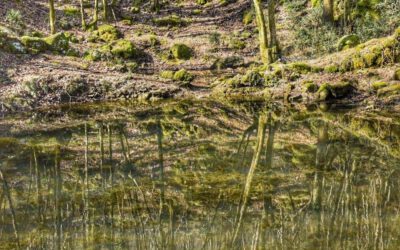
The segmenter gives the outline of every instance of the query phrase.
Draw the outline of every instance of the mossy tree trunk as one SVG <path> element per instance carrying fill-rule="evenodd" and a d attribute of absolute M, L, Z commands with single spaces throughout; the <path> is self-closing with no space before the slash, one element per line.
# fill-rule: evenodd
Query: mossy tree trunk
<path fill-rule="evenodd" d="M 261 0 L 253 0 L 253 2 L 256 14 L 256 18 L 259 34 L 259 43 L 261 58 L 263 63 L 265 64 L 269 64 L 270 62 L 270 57 L 268 51 L 268 41 L 266 24 L 264 14 L 262 8 Z"/>
<path fill-rule="evenodd" d="M 107 21 L 109 16 L 108 9 L 108 1 L 106 0 L 102 0 L 103 8 L 103 20 Z"/>
<path fill-rule="evenodd" d="M 268 3 L 268 14 L 269 42 L 269 55 L 270 59 L 269 63 L 275 62 L 280 56 L 280 50 L 278 40 L 277 38 L 276 25 L 275 13 L 276 9 L 276 0 L 270 0 Z"/>
<path fill-rule="evenodd" d="M 55 25 L 55 13 L 54 0 L 49 0 L 49 18 L 50 30 L 51 34 L 55 34 L 56 30 Z"/>
<path fill-rule="evenodd" d="M 99 5 L 98 0 L 95 0 L 94 3 L 94 9 L 93 24 L 93 28 L 97 29 L 98 17 L 98 11 Z"/>
<path fill-rule="evenodd" d="M 323 0 L 323 18 L 325 22 L 332 23 L 334 22 L 334 0 Z"/>
<path fill-rule="evenodd" d="M 159 13 L 160 9 L 160 5 L 159 0 L 153 0 L 152 6 L 152 10 L 156 12 L 157 13 Z"/>
<path fill-rule="evenodd" d="M 85 18 L 84 5 L 83 0 L 80 0 L 80 7 L 81 17 L 81 21 L 82 29 L 86 29 L 86 23 Z"/>

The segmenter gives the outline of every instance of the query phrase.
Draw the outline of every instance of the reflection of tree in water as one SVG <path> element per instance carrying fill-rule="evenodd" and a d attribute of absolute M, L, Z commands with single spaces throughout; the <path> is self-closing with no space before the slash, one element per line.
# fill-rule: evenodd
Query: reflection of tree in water
<path fill-rule="evenodd" d="M 389 239 L 400 233 L 391 220 L 399 220 L 395 212 L 399 208 L 398 177 L 396 152 L 386 146 L 395 144 L 399 135 L 398 125 L 388 125 L 380 120 L 382 132 L 373 121 L 361 122 L 348 120 L 345 115 L 337 117 L 317 111 L 297 111 L 275 108 L 225 106 L 220 104 L 193 106 L 182 104 L 153 109 L 152 113 L 123 111 L 130 117 L 117 115 L 91 121 L 79 120 L 69 125 L 67 134 L 61 136 L 53 131 L 42 130 L 37 137 L 22 132 L 6 143 L 2 138 L 1 161 L 0 223 L 3 234 L 0 243 L 7 246 L 24 248 L 29 245 L 38 248 L 83 248 L 87 246 L 99 246 L 147 249 L 152 248 L 162 249 L 191 248 L 216 249 L 231 246 L 237 248 L 357 248 L 388 248 L 397 244 Z M 359 128 L 367 126 L 369 130 L 348 131 L 358 123 Z"/>

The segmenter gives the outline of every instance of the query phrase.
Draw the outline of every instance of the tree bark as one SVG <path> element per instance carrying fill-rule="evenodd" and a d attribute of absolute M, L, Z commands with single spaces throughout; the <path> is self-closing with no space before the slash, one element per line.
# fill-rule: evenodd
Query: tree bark
<path fill-rule="evenodd" d="M 86 23 L 85 18 L 84 5 L 83 0 L 80 0 L 80 7 L 81 17 L 81 21 L 82 29 L 86 29 Z"/>
<path fill-rule="evenodd" d="M 255 10 L 256 14 L 256 19 L 258 28 L 259 38 L 259 43 L 261 58 L 263 63 L 265 64 L 269 64 L 270 62 L 270 58 L 268 52 L 268 42 L 267 31 L 264 14 L 262 8 L 261 4 L 261 0 L 253 0 Z"/>
<path fill-rule="evenodd" d="M 272 63 L 276 61 L 280 56 L 280 50 L 278 40 L 277 38 L 276 25 L 275 13 L 276 9 L 276 0 L 270 0 L 268 3 L 268 18 L 269 38 L 269 52 L 270 62 L 268 63 Z"/>
<path fill-rule="evenodd" d="M 323 0 L 323 15 L 324 21 L 328 22 L 329 23 L 333 23 L 334 21 L 334 0 Z"/>
<path fill-rule="evenodd" d="M 97 29 L 98 17 L 98 9 L 99 5 L 98 7 L 99 3 L 98 0 L 95 0 L 94 3 L 94 11 L 93 24 L 93 28 Z"/>
<path fill-rule="evenodd" d="M 51 34 L 55 34 L 56 30 L 55 25 L 55 15 L 54 0 L 49 0 L 49 20 L 50 30 Z"/>
<path fill-rule="evenodd" d="M 106 20 L 107 21 L 109 16 L 108 11 L 108 1 L 106 0 L 104 0 L 102 1 L 103 5 L 103 20 Z"/>

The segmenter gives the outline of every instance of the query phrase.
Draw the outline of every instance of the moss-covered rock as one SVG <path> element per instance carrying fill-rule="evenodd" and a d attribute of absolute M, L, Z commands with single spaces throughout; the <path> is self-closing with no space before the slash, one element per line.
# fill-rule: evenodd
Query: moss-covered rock
<path fill-rule="evenodd" d="M 160 72 L 160 77 L 162 78 L 171 80 L 179 82 L 186 84 L 189 84 L 194 78 L 194 76 L 186 70 L 184 69 L 180 69 L 182 70 L 174 71 L 168 71 L 170 70 Z"/>
<path fill-rule="evenodd" d="M 329 65 L 324 68 L 324 72 L 329 73 L 335 73 L 339 71 L 339 66 L 335 64 L 333 65 Z"/>
<path fill-rule="evenodd" d="M 372 83 L 372 88 L 376 91 L 380 89 L 388 86 L 388 83 L 383 81 L 379 81 Z"/>
<path fill-rule="evenodd" d="M 218 70 L 230 68 L 236 68 L 244 65 L 244 60 L 242 57 L 236 56 L 230 56 L 225 58 L 220 58 L 216 59 L 211 68 L 214 69 Z"/>
<path fill-rule="evenodd" d="M 187 21 L 175 15 L 170 15 L 172 16 L 161 17 L 163 18 L 157 18 L 153 19 L 154 24 L 158 26 L 185 26 L 187 22 Z"/>
<path fill-rule="evenodd" d="M 307 81 L 303 83 L 303 90 L 308 93 L 316 93 L 318 90 L 318 85 L 312 81 Z"/>
<path fill-rule="evenodd" d="M 48 45 L 51 50 L 53 51 L 57 51 L 62 53 L 66 53 L 69 49 L 69 38 L 62 32 L 55 34 L 50 36 L 43 39 Z"/>
<path fill-rule="evenodd" d="M 20 39 L 21 42 L 30 52 L 35 53 L 45 52 L 51 48 L 49 44 L 44 41 L 44 39 L 36 37 L 24 36 L 23 35 Z"/>
<path fill-rule="evenodd" d="M 174 73 L 173 79 L 176 81 L 180 81 L 186 83 L 190 83 L 194 78 L 194 76 L 184 69 L 182 69 Z"/>
<path fill-rule="evenodd" d="M 170 53 L 173 59 L 181 59 L 186 60 L 190 59 L 193 55 L 193 52 L 191 48 L 184 44 L 181 43 L 175 44 L 170 48 Z"/>
<path fill-rule="evenodd" d="M 400 83 L 396 83 L 383 88 L 379 89 L 377 93 L 378 95 L 378 97 L 387 97 L 395 95 L 400 95 Z"/>
<path fill-rule="evenodd" d="M 0 50 L 10 53 L 22 54 L 27 52 L 23 44 L 17 38 L 9 36 L 9 34 L 0 30 Z"/>
<path fill-rule="evenodd" d="M 323 101 L 331 99 L 340 99 L 348 96 L 352 94 L 355 88 L 354 87 L 351 81 L 340 81 L 342 82 L 332 84 L 330 83 L 325 83 L 321 85 L 317 92 L 318 96 L 318 100 Z"/>
<path fill-rule="evenodd" d="M 137 57 L 139 53 L 135 46 L 132 42 L 127 40 L 126 40 L 123 39 L 112 42 L 110 45 L 110 50 L 112 55 L 116 57 L 127 59 L 133 59 Z"/>
<path fill-rule="evenodd" d="M 393 79 L 396 80 L 400 81 L 400 68 L 397 68 L 394 70 Z"/>
<path fill-rule="evenodd" d="M 249 70 L 241 79 L 241 84 L 245 86 L 251 86 L 256 87 L 263 86 L 265 82 L 264 78 L 263 77 L 259 72 Z"/>
<path fill-rule="evenodd" d="M 115 27 L 111 25 L 105 24 L 99 26 L 98 29 L 92 32 L 90 40 L 101 40 L 105 42 L 110 42 L 120 39 L 118 38 L 122 38 L 122 33 Z"/>
<path fill-rule="evenodd" d="M 338 41 L 337 46 L 337 50 L 340 51 L 347 49 L 352 48 L 360 44 L 360 38 L 356 35 L 353 34 L 344 36 Z"/>

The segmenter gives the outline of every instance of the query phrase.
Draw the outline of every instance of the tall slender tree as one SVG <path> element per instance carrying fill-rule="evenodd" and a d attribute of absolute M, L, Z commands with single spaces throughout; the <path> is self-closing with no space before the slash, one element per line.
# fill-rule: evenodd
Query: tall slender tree
<path fill-rule="evenodd" d="M 92 25 L 94 29 L 97 29 L 98 18 L 98 14 L 99 4 L 98 0 L 95 0 L 94 3 L 94 12 L 93 21 Z"/>
<path fill-rule="evenodd" d="M 277 37 L 276 24 L 275 14 L 276 10 L 276 0 L 269 0 L 268 3 L 268 18 L 269 38 L 269 43 L 268 48 L 269 46 L 269 52 L 268 50 L 270 60 L 269 63 L 275 62 L 277 60 L 280 55 L 280 50 Z"/>
<path fill-rule="evenodd" d="M 261 58 L 263 63 L 266 64 L 270 63 L 270 60 L 268 50 L 268 37 L 267 30 L 264 13 L 263 13 L 261 0 L 253 0 L 256 16 L 256 20 L 258 28 L 259 39 L 259 43 Z"/>
<path fill-rule="evenodd" d="M 49 20 L 50 30 L 51 34 L 55 34 L 56 30 L 55 25 L 55 13 L 54 0 L 49 0 Z"/>
<path fill-rule="evenodd" d="M 108 9 L 108 1 L 106 0 L 102 0 L 103 14 L 103 20 L 107 21 L 109 16 Z"/>
<path fill-rule="evenodd" d="M 86 26 L 85 16 L 84 5 L 83 0 L 80 0 L 80 7 L 81 17 L 81 21 L 82 29 L 86 29 L 86 28 L 87 24 Z"/>
<path fill-rule="evenodd" d="M 325 21 L 329 23 L 333 23 L 334 21 L 334 0 L 323 0 L 323 17 Z"/>

